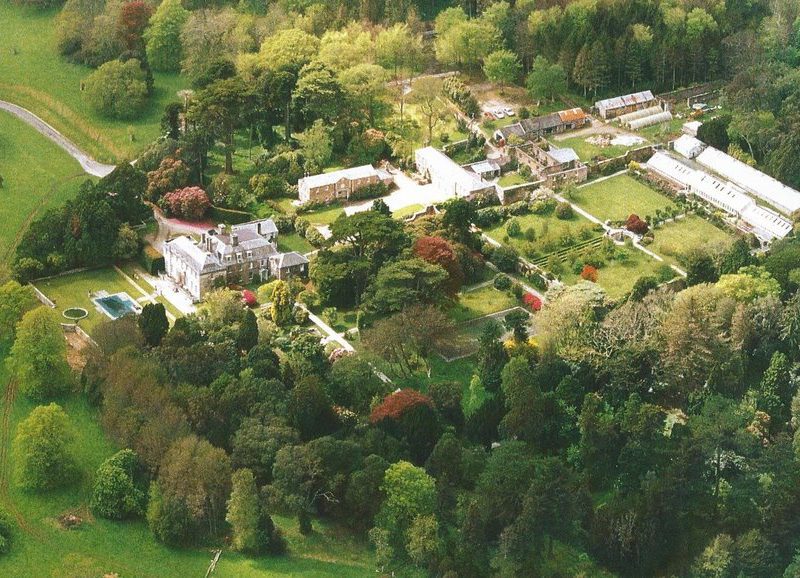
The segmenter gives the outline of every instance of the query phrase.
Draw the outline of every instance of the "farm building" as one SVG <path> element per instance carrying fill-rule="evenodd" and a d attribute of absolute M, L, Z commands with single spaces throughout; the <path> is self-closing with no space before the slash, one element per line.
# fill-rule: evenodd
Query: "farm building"
<path fill-rule="evenodd" d="M 535 179 L 545 181 L 548 186 L 553 186 L 564 181 L 583 182 L 588 179 L 588 167 L 581 162 L 576 152 L 571 148 L 557 148 L 545 142 L 540 143 L 530 143 L 513 148 L 512 153 L 518 162 L 529 167 Z"/>
<path fill-rule="evenodd" d="M 691 136 L 684 134 L 673 142 L 672 145 L 675 152 L 688 159 L 693 159 L 699 155 L 706 146 L 703 142 Z"/>
<path fill-rule="evenodd" d="M 457 197 L 472 197 L 476 195 L 487 193 L 496 194 L 496 187 L 491 183 L 486 181 L 478 174 L 461 166 L 439 150 L 429 146 L 416 151 L 415 156 L 417 171 L 443 193 Z"/>
<path fill-rule="evenodd" d="M 784 238 L 792 229 L 792 224 L 780 215 L 757 205 L 752 198 L 735 185 L 725 182 L 702 170 L 691 168 L 681 161 L 663 152 L 658 152 L 645 164 L 651 173 L 675 187 L 697 196 L 709 203 L 740 219 L 740 227 L 745 230 L 751 232 L 764 241 L 770 241 L 775 238 Z"/>
<path fill-rule="evenodd" d="M 641 118 L 638 118 L 625 123 L 630 129 L 635 130 L 662 123 L 671 121 L 673 117 L 671 111 L 661 111 Z"/>
<path fill-rule="evenodd" d="M 301 178 L 298 182 L 298 192 L 299 200 L 304 203 L 311 202 L 328 202 L 338 199 L 349 199 L 351 194 L 366 186 L 382 183 L 389 185 L 393 182 L 393 177 L 388 173 L 371 165 L 364 165 L 356 167 Z"/>
<path fill-rule="evenodd" d="M 524 119 L 518 122 L 496 130 L 493 135 L 495 141 L 499 143 L 508 143 L 510 138 L 515 137 L 523 141 L 532 141 L 537 140 L 548 134 L 560 133 L 582 127 L 589 122 L 589 118 L 581 108 L 573 108 L 530 119 Z"/>
<path fill-rule="evenodd" d="M 595 106 L 600 117 L 607 120 L 616 118 L 632 112 L 653 107 L 657 105 L 657 101 L 650 90 L 606 99 L 595 102 Z"/>
<path fill-rule="evenodd" d="M 791 215 L 800 208 L 800 192 L 788 186 L 756 169 L 713 147 L 708 146 L 696 159 L 698 163 L 736 184 L 749 193 L 765 201 L 786 215 Z"/>

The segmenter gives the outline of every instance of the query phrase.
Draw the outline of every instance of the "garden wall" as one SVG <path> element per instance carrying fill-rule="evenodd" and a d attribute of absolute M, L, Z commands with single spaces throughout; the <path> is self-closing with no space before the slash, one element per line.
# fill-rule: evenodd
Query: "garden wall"
<path fill-rule="evenodd" d="M 589 177 L 606 176 L 625 169 L 631 161 L 634 161 L 642 163 L 647 161 L 655 152 L 658 149 L 652 145 L 645 146 L 627 151 L 624 155 L 601 161 L 589 166 Z"/>

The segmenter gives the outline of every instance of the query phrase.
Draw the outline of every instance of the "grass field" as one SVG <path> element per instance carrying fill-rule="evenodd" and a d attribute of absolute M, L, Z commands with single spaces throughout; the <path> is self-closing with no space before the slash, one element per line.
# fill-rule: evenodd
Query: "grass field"
<path fill-rule="evenodd" d="M 423 205 L 419 204 L 413 204 L 408 206 L 404 207 L 393 212 L 392 215 L 394 218 L 398 219 L 410 216 L 419 211 L 424 209 Z"/>
<path fill-rule="evenodd" d="M 91 73 L 93 69 L 66 61 L 57 53 L 54 22 L 57 11 L 30 9 L 13 4 L 7 0 L 0 0 L 0 22 L 2 26 L 0 39 L 0 98 L 27 108 L 44 119 L 101 162 L 113 162 L 135 157 L 142 147 L 160 135 L 160 120 L 164 107 L 168 102 L 177 100 L 176 92 L 184 87 L 183 80 L 172 74 L 155 73 L 155 92 L 142 116 L 134 121 L 121 121 L 104 119 L 95 114 L 83 100 L 80 89 L 81 81 Z"/>
<path fill-rule="evenodd" d="M 462 291 L 458 296 L 458 301 L 449 311 L 450 317 L 456 322 L 462 322 L 517 306 L 519 302 L 514 296 L 507 292 L 497 290 L 491 285 L 470 291 Z"/>
<path fill-rule="evenodd" d="M 74 196 L 83 181 L 88 178 L 78 163 L 53 143 L 21 121 L 5 112 L 0 111 L 0 175 L 4 178 L 0 193 L 0 270 L 12 260 L 14 248 L 30 223 L 47 209 L 59 206 L 66 200 Z"/>
<path fill-rule="evenodd" d="M 332 223 L 341 215 L 344 214 L 344 210 L 340 204 L 334 204 L 333 205 L 320 208 L 298 215 L 298 217 L 306 220 L 313 225 L 328 225 Z"/>
<path fill-rule="evenodd" d="M 677 264 L 679 256 L 690 252 L 696 249 L 710 246 L 729 245 L 733 240 L 732 234 L 695 215 L 689 215 L 685 217 L 663 225 L 653 230 L 654 236 L 654 241 L 648 248 L 660 255 L 673 264 Z"/>
<path fill-rule="evenodd" d="M 610 298 L 617 299 L 628 293 L 639 278 L 645 276 L 658 276 L 665 264 L 658 261 L 637 249 L 625 246 L 617 249 L 627 257 L 624 261 L 608 261 L 599 271 L 597 282 L 607 293 Z M 580 280 L 579 276 L 570 270 L 559 278 L 567 284 L 573 284 Z"/>
<path fill-rule="evenodd" d="M 633 213 L 637 214 L 643 219 L 648 215 L 654 215 L 657 209 L 663 210 L 673 204 L 669 198 L 646 186 L 628 175 L 620 175 L 578 188 L 571 196 L 570 200 L 601 220 L 623 220 Z"/>
<path fill-rule="evenodd" d="M 517 172 L 511 172 L 504 175 L 498 180 L 498 184 L 503 187 L 508 187 L 529 182 L 530 179 L 527 179 Z"/>
<path fill-rule="evenodd" d="M 576 214 L 572 218 L 564 220 L 556 218 L 553 213 L 548 214 L 530 214 L 514 217 L 519 224 L 523 233 L 531 227 L 535 232 L 535 240 L 531 242 L 527 241 L 524 236 L 510 237 L 506 240 L 507 232 L 507 221 L 486 230 L 483 232 L 496 241 L 509 245 L 528 258 L 535 258 L 534 253 L 541 255 L 572 245 L 579 241 L 585 236 L 586 238 L 597 237 L 599 233 L 592 231 L 594 225 L 588 220 Z"/>

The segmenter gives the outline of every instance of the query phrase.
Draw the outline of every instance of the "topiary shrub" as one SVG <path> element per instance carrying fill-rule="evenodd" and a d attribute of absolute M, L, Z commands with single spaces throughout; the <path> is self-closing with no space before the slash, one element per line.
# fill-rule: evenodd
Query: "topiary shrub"
<path fill-rule="evenodd" d="M 572 218 L 574 214 L 573 210 L 570 204 L 566 202 L 559 202 L 555 208 L 555 214 L 557 218 L 563 220 L 567 220 Z"/>

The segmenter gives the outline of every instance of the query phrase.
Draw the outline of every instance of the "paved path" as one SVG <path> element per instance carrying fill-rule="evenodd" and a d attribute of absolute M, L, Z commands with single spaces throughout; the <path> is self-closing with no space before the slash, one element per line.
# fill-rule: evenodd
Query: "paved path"
<path fill-rule="evenodd" d="M 39 117 L 26 109 L 12 103 L 0 100 L 0 110 L 5 110 L 31 126 L 40 133 L 54 142 L 76 160 L 77 160 L 86 173 L 99 177 L 104 177 L 113 171 L 116 166 L 97 162 L 58 131 Z"/>

